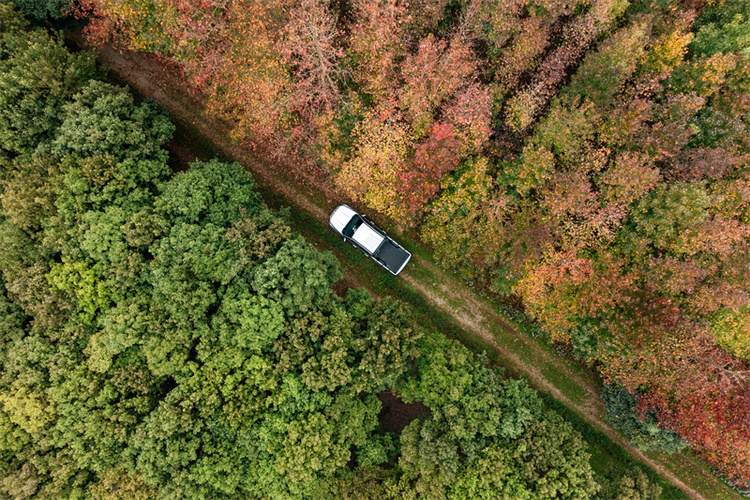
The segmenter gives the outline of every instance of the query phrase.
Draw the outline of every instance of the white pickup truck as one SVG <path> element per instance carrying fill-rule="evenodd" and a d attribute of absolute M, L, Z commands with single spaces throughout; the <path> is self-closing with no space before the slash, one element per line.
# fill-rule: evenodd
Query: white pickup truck
<path fill-rule="evenodd" d="M 334 210 L 329 219 L 329 225 L 348 242 L 395 275 L 399 274 L 411 258 L 411 253 L 394 241 L 381 229 L 365 216 L 359 214 L 347 205 L 341 205 Z"/>

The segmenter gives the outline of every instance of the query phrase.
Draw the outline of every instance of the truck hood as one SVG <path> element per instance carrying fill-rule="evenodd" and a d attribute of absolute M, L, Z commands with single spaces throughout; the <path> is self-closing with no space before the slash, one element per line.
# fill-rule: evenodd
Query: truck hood
<path fill-rule="evenodd" d="M 347 224 L 356 213 L 352 208 L 347 205 L 342 205 L 337 207 L 330 216 L 329 221 L 330 225 L 337 231 L 341 234 Z"/>

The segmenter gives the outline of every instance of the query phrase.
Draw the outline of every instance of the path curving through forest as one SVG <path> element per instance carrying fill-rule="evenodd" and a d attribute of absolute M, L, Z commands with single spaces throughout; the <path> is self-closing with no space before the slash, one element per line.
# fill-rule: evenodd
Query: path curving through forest
<path fill-rule="evenodd" d="M 514 371 L 527 377 L 533 387 L 546 392 L 576 412 L 590 424 L 627 450 L 693 499 L 706 500 L 703 495 L 683 482 L 661 463 L 652 459 L 633 447 L 604 420 L 604 407 L 598 390 L 593 383 L 572 372 L 559 357 L 545 350 L 526 335 L 514 328 L 486 301 L 480 298 L 454 276 L 422 258 L 415 257 L 402 276 L 406 283 L 419 293 L 430 305 L 450 315 L 459 327 L 481 339 L 488 348 L 495 350 Z M 208 141 L 225 156 L 240 163 L 252 173 L 262 190 L 278 193 L 314 218 L 326 225 L 330 207 L 318 205 L 297 186 L 280 178 L 273 169 L 266 168 L 253 153 L 240 147 L 229 138 L 229 127 L 219 120 L 206 116 L 202 104 L 184 88 L 185 84 L 178 74 L 172 72 L 153 56 L 148 54 L 114 50 L 110 47 L 95 49 L 100 62 L 111 70 L 118 79 L 130 85 L 139 93 L 165 106 L 175 121 L 186 125 Z M 574 401 L 550 381 L 537 366 L 527 362 L 518 355 L 497 343 L 492 326 L 503 329 L 503 335 L 514 337 L 512 341 L 522 343 L 526 349 L 535 350 L 534 358 L 542 361 L 579 386 L 586 393 L 583 402 Z M 190 163 L 198 156 L 192 144 L 177 144 L 172 151 L 184 163 Z M 367 286 L 365 281 L 348 268 L 344 278 L 346 285 L 353 287 Z M 74 46 L 88 48 L 79 32 L 68 32 L 65 39 Z M 415 265 L 434 278 L 426 280 L 415 277 Z"/>

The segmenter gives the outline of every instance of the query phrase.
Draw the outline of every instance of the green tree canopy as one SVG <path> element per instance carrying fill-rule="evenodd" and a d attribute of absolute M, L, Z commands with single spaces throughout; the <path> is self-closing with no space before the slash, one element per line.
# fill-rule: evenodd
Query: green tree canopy
<path fill-rule="evenodd" d="M 60 36 L 52 37 L 42 30 L 25 31 L 23 22 L 18 19 L 18 15 L 4 3 L 2 14 L 3 29 L 0 33 L 0 148 L 16 154 L 25 153 L 46 149 L 54 138 L 62 121 L 63 107 L 71 96 L 80 91 L 89 81 L 99 73 L 95 68 L 93 56 L 88 53 L 71 53 L 66 49 Z"/>
<path fill-rule="evenodd" d="M 62 156 L 72 152 L 82 157 L 97 156 L 107 153 L 119 160 L 129 159 L 158 158 L 163 152 L 160 147 L 170 139 L 174 131 L 174 127 L 164 109 L 148 100 L 136 105 L 133 97 L 126 89 L 96 80 L 92 81 L 73 96 L 73 100 L 63 106 L 62 113 L 63 120 L 51 148 L 54 153 Z"/>
<path fill-rule="evenodd" d="M 71 0 L 11 0 L 22 11 L 28 16 L 34 17 L 39 20 L 43 20 L 49 17 L 57 19 L 62 18 L 70 7 Z"/>
<path fill-rule="evenodd" d="M 486 360 L 473 355 L 462 345 L 439 335 L 431 335 L 424 338 L 417 377 L 405 379 L 398 392 L 407 400 L 422 400 L 432 409 L 428 417 L 410 423 L 401 436 L 402 453 L 398 463 L 404 472 L 399 485 L 413 484 L 414 491 L 424 498 L 482 498 L 504 496 L 515 498 L 588 498 L 598 490 L 581 437 L 555 413 L 543 410 L 543 405 L 537 394 L 522 381 L 502 379 L 499 373 L 486 367 Z"/>

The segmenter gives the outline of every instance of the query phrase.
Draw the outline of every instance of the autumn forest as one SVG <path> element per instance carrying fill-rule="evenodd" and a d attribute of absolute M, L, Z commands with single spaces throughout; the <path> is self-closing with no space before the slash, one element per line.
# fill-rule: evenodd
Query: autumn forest
<path fill-rule="evenodd" d="M 55 27 L 65 22 L 82 27 L 89 43 L 149 53 L 177 72 L 209 114 L 230 123 L 233 140 L 330 196 L 368 210 L 428 251 L 437 263 L 499 306 L 527 317 L 541 338 L 601 381 L 609 420 L 637 449 L 676 453 L 689 448 L 738 492 L 750 487 L 750 3 L 730 0 L 81 0 L 0 1 L 0 498 L 381 498 L 656 499 L 663 492 L 654 477 L 635 467 L 606 480 L 593 468 L 582 435 L 531 388 L 455 340 L 415 324 L 409 304 L 360 289 L 333 290 L 344 269 L 330 252 L 319 252 L 295 231 L 288 212 L 268 209 L 252 178 L 237 162 L 199 161 L 174 174 L 165 147 L 176 129 L 165 109 L 111 82 L 90 52 L 71 50 Z M 384 393 L 428 409 L 401 430 L 386 429 L 379 420 Z"/>

